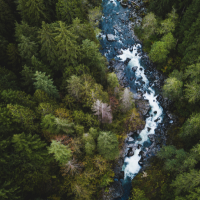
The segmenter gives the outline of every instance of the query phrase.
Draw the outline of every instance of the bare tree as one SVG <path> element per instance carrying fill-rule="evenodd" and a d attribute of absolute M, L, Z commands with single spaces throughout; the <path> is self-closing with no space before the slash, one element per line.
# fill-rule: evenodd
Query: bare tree
<path fill-rule="evenodd" d="M 128 88 L 125 88 L 125 89 L 123 93 L 121 98 L 120 98 L 122 105 L 122 111 L 125 112 L 127 112 L 130 108 L 131 110 L 131 108 L 133 101 L 133 95 Z"/>
<path fill-rule="evenodd" d="M 98 100 L 93 104 L 92 109 L 95 112 L 94 115 L 97 115 L 99 120 L 103 123 L 112 123 L 112 112 L 111 108 L 107 103 L 103 103 L 99 100 Z"/>

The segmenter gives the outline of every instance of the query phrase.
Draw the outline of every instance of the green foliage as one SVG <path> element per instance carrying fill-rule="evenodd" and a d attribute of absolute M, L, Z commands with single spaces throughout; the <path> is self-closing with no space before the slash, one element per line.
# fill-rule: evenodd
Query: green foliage
<path fill-rule="evenodd" d="M 96 144 L 93 137 L 91 137 L 93 136 L 87 133 L 86 132 L 83 136 L 83 138 L 85 145 L 85 151 L 87 155 L 93 155 L 94 153 L 95 147 L 96 149 Z"/>
<path fill-rule="evenodd" d="M 67 79 L 68 84 L 67 88 L 69 93 L 76 98 L 79 99 L 82 89 L 82 83 L 80 77 L 78 77 L 74 75 L 73 76 L 72 75 L 68 81 Z"/>
<path fill-rule="evenodd" d="M 49 74 L 48 76 L 44 75 L 47 73 L 45 72 L 40 72 L 36 71 L 35 75 L 34 73 L 35 78 L 33 79 L 37 82 L 34 82 L 34 85 L 36 89 L 40 89 L 46 92 L 47 94 L 56 98 L 59 98 L 59 94 L 57 89 L 56 88 L 53 84 L 53 80 L 52 79 L 51 80 Z"/>
<path fill-rule="evenodd" d="M 80 44 L 81 45 L 83 40 L 87 39 L 95 42 L 98 42 L 96 38 L 96 37 L 93 27 L 92 28 L 91 24 L 87 23 L 81 23 L 81 20 L 79 18 L 75 18 L 74 20 L 73 18 L 73 22 L 71 26 L 70 27 L 71 32 L 75 35 L 76 35 L 80 36 L 77 39 L 78 44 Z"/>
<path fill-rule="evenodd" d="M 21 91 L 14 91 L 11 89 L 7 90 L 3 90 L 2 94 L 1 92 L 1 97 L 5 102 L 7 104 L 16 104 L 28 107 L 30 106 L 32 109 L 35 105 L 35 103 L 32 99 L 31 95 L 27 95 L 25 92 Z"/>
<path fill-rule="evenodd" d="M 82 62 L 87 66 L 90 68 L 91 73 L 93 73 L 94 78 L 100 82 L 100 80 L 104 79 L 105 77 L 106 58 L 104 56 L 103 57 L 99 51 L 99 45 L 98 45 L 94 42 L 87 39 L 82 42 L 81 55 L 81 62 Z"/>
<path fill-rule="evenodd" d="M 48 150 L 49 154 L 53 153 L 54 155 L 54 159 L 55 157 L 56 161 L 58 161 L 60 165 L 66 164 L 69 160 L 71 156 L 71 150 L 68 148 L 69 147 L 62 144 L 61 143 L 54 140 L 52 140 L 52 142 L 50 146 L 49 148 L 48 146 Z"/>
<path fill-rule="evenodd" d="M 19 105 L 17 105 L 7 104 L 7 108 L 8 108 L 15 122 L 21 124 L 24 129 L 29 131 L 33 131 L 37 129 L 37 125 L 34 122 L 34 121 L 36 118 L 35 112 L 30 109 L 30 108 Z"/>
<path fill-rule="evenodd" d="M 114 73 L 110 73 L 109 72 L 108 77 L 107 79 L 110 86 L 110 87 L 114 88 L 119 86 L 119 82 L 117 77 L 115 73 L 113 72 Z"/>
<path fill-rule="evenodd" d="M 94 29 L 95 35 L 99 34 L 101 31 L 99 28 L 99 23 L 101 19 L 102 13 L 101 7 L 96 7 L 94 8 L 89 10 L 88 16 L 90 24 L 91 24 Z"/>
<path fill-rule="evenodd" d="M 45 149 L 46 145 L 43 141 L 42 142 L 38 135 L 33 135 L 29 134 L 27 135 L 23 133 L 19 134 L 17 134 L 13 135 L 12 140 L 13 145 L 15 154 L 12 157 L 12 161 L 11 166 L 14 165 L 15 169 L 12 175 L 15 181 L 22 187 L 19 188 L 23 191 L 33 191 L 38 188 L 42 181 L 46 182 L 49 178 L 48 171 L 48 166 L 52 160 L 50 156 L 49 157 L 48 152 L 46 148 Z"/>
<path fill-rule="evenodd" d="M 139 189 L 140 188 L 133 188 L 132 193 L 131 199 L 130 197 L 129 200 L 148 200 L 145 196 L 145 195 L 144 191 Z"/>
<path fill-rule="evenodd" d="M 168 33 L 168 34 L 162 37 L 161 40 L 162 41 L 155 42 L 152 46 L 151 50 L 149 54 L 149 56 L 152 60 L 154 62 L 162 63 L 166 61 L 167 57 L 167 56 L 170 52 L 171 49 L 175 48 L 176 41 L 175 40 L 175 39 L 171 33 Z"/>
<path fill-rule="evenodd" d="M 82 19 L 84 18 L 84 14 L 82 6 L 82 2 L 81 0 L 67 1 L 62 0 L 58 0 L 58 3 L 56 5 L 56 9 L 57 19 L 63 21 L 64 21 L 68 24 L 71 24 L 73 20 L 73 19 L 77 18 Z"/>
<path fill-rule="evenodd" d="M 99 133 L 97 129 L 91 127 L 89 130 L 89 134 L 95 139 L 97 139 L 99 135 Z"/>
<path fill-rule="evenodd" d="M 84 112 L 80 110 L 76 111 L 78 110 L 74 111 L 73 116 L 75 122 L 82 125 L 86 128 L 94 127 L 98 127 L 99 126 L 99 122 L 98 119 L 94 118 L 94 116 L 88 113 L 84 113 Z"/>
<path fill-rule="evenodd" d="M 183 73 L 181 72 L 176 71 L 178 70 L 174 70 L 172 74 L 168 76 L 170 77 L 165 80 L 165 83 L 163 87 L 163 92 L 164 96 L 165 96 L 171 99 L 176 100 L 177 100 L 182 97 L 183 91 L 183 83 L 182 78 L 183 80 Z"/>
<path fill-rule="evenodd" d="M 198 134 L 200 129 L 199 123 L 200 125 L 200 114 L 198 113 L 196 114 L 194 114 L 190 116 L 191 117 L 187 119 L 183 126 L 181 130 L 181 134 L 180 135 L 184 137 L 190 136 L 194 136 Z"/>
<path fill-rule="evenodd" d="M 98 139 L 98 143 L 97 148 L 99 153 L 104 157 L 109 160 L 113 160 L 117 157 L 119 153 L 118 146 L 118 141 L 116 135 L 110 132 L 100 132 L 99 135 Z"/>
<path fill-rule="evenodd" d="M 144 38 L 147 39 L 153 34 L 155 34 L 157 27 L 157 21 L 154 14 L 152 13 L 148 13 L 144 18 L 142 22 L 142 28 L 144 31 Z"/>
<path fill-rule="evenodd" d="M 23 35 L 21 35 L 20 42 L 18 45 L 18 47 L 19 53 L 23 60 L 27 61 L 25 62 L 30 62 L 30 60 L 32 56 L 36 56 L 37 57 L 38 46 L 35 42 L 30 40 L 30 38 Z"/>
<path fill-rule="evenodd" d="M 18 85 L 18 83 L 17 76 L 13 72 L 9 70 L 4 67 L 1 67 L 0 65 L 0 89 L 1 91 L 9 89 L 18 90 L 20 89 Z"/>
<path fill-rule="evenodd" d="M 183 172 L 187 169 L 187 168 L 188 167 L 183 164 L 185 159 L 188 157 L 188 153 L 186 152 L 182 149 L 178 150 L 173 146 L 166 146 L 162 148 L 160 152 L 158 152 L 157 156 L 161 159 L 165 159 L 165 169 L 171 172 L 177 172 L 175 173 Z"/>
<path fill-rule="evenodd" d="M 61 65 L 76 65 L 77 63 L 77 61 L 79 49 L 76 42 L 77 36 L 72 33 L 68 28 L 64 22 L 60 21 L 58 21 L 58 26 L 55 27 L 56 35 L 54 39 L 56 43 L 57 55 L 58 60 L 63 64 Z"/>
<path fill-rule="evenodd" d="M 33 25 L 39 26 L 41 23 L 41 21 L 48 20 L 49 16 L 48 15 L 48 11 L 47 13 L 46 8 L 43 0 L 18 0 L 18 4 L 17 9 L 20 13 L 23 21 L 27 21 L 29 24 L 35 26 Z"/>

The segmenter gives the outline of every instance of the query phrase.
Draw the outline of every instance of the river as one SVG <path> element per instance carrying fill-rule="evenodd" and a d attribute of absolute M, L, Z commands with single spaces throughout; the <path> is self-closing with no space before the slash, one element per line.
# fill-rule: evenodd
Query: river
<path fill-rule="evenodd" d="M 151 108 L 146 118 L 145 117 L 146 123 L 145 127 L 142 131 L 137 138 L 134 138 L 134 144 L 141 144 L 141 147 L 135 151 L 134 155 L 129 157 L 126 155 L 122 169 L 125 175 L 124 180 L 121 180 L 123 187 L 124 193 L 122 197 L 118 198 L 118 200 L 127 200 L 130 195 L 131 185 L 131 181 L 136 175 L 140 170 L 142 166 L 139 165 L 138 162 L 142 157 L 138 154 L 142 150 L 144 153 L 152 143 L 147 136 L 150 134 L 155 134 L 155 130 L 162 122 L 165 117 L 165 112 L 157 100 L 157 96 L 159 93 L 159 89 L 155 87 L 155 83 L 156 77 L 149 78 L 153 72 L 153 71 L 149 69 L 148 62 L 148 58 L 139 53 L 142 52 L 142 47 L 140 43 L 135 39 L 134 34 L 130 27 L 129 17 L 131 9 L 127 7 L 122 7 L 119 1 L 115 0 L 103 0 L 102 4 L 103 6 L 103 16 L 100 25 L 102 32 L 100 35 L 102 48 L 101 53 L 107 57 L 108 61 L 114 58 L 115 60 L 124 61 L 128 58 L 130 59 L 126 67 L 123 72 L 128 82 L 127 86 L 130 87 L 131 91 L 134 93 L 141 91 L 144 99 L 148 100 Z M 106 34 L 110 34 L 114 35 L 114 41 L 108 41 Z M 149 76 L 147 78 L 145 71 L 149 72 Z M 131 68 L 135 67 L 136 71 Z M 172 121 L 167 122 L 172 124 Z M 137 139 L 140 138 L 140 141 Z"/>

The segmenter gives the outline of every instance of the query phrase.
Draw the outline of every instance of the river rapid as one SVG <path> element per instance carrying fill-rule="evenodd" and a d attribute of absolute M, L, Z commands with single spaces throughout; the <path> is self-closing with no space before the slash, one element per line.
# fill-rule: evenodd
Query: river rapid
<path fill-rule="evenodd" d="M 102 31 L 100 35 L 102 48 L 101 52 L 110 62 L 113 58 L 119 62 L 125 62 L 126 64 L 116 76 L 123 81 L 123 85 L 130 88 L 134 95 L 138 93 L 142 94 L 142 99 L 148 100 L 150 105 L 150 109 L 144 118 L 146 122 L 146 125 L 139 135 L 136 134 L 132 135 L 132 139 L 128 139 L 127 144 L 140 144 L 138 148 L 135 151 L 133 156 L 128 156 L 126 153 L 122 170 L 124 173 L 124 180 L 114 180 L 117 181 L 121 181 L 123 188 L 123 195 L 117 200 L 126 200 L 130 197 L 131 181 L 142 168 L 142 165 L 138 163 L 141 159 L 141 151 L 144 153 L 148 151 L 152 145 L 152 141 L 150 141 L 148 135 L 151 134 L 155 134 L 155 130 L 160 127 L 164 126 L 163 121 L 165 119 L 165 125 L 174 122 L 166 117 L 166 112 L 162 107 L 158 100 L 160 89 L 156 84 L 161 79 L 158 75 L 158 72 L 150 67 L 150 62 L 146 54 L 142 52 L 142 46 L 139 41 L 135 39 L 134 33 L 131 27 L 131 23 L 129 20 L 130 12 L 135 12 L 129 7 L 122 7 L 119 1 L 115 0 L 102 0 L 103 12 L 102 20 L 100 24 L 100 27 Z M 110 40 L 107 36 L 107 34 L 112 34 Z M 152 152 L 148 152 L 149 156 L 154 155 Z M 116 69 L 112 70 L 116 72 Z"/>

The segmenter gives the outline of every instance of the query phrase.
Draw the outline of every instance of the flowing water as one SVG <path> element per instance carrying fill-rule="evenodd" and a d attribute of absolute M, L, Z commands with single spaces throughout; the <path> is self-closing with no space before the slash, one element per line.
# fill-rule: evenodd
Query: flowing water
<path fill-rule="evenodd" d="M 136 77 L 131 81 L 129 81 L 129 85 L 128 85 L 133 92 L 140 90 L 144 93 L 143 97 L 149 101 L 151 109 L 149 112 L 149 117 L 146 118 L 146 123 L 145 127 L 142 131 L 139 136 L 142 140 L 141 141 L 135 140 L 134 143 L 143 145 L 138 149 L 137 148 L 133 156 L 129 157 L 125 157 L 124 164 L 122 169 L 125 173 L 125 177 L 122 181 L 124 191 L 124 195 L 119 199 L 127 200 L 130 195 L 131 185 L 131 181 L 141 168 L 138 162 L 142 156 L 138 155 L 141 150 L 145 151 L 145 149 L 151 145 L 151 143 L 148 137 L 148 134 L 155 134 L 155 128 L 162 122 L 164 115 L 163 109 L 160 105 L 156 98 L 158 93 L 151 82 L 153 80 L 148 80 L 144 70 L 148 70 L 148 62 L 145 60 L 149 58 L 143 59 L 138 51 L 141 52 L 142 47 L 134 38 L 133 32 L 130 27 L 129 19 L 129 15 L 130 9 L 122 7 L 119 1 L 115 0 L 103 0 L 103 15 L 100 27 L 102 32 L 99 36 L 101 39 L 102 51 L 101 49 L 102 54 L 106 56 L 108 60 L 114 59 L 124 61 L 129 57 L 130 60 L 124 72 L 127 79 L 130 80 L 131 77 Z M 107 34 L 113 34 L 115 38 L 115 41 L 109 42 L 106 37 Z M 137 65 L 137 70 L 134 72 L 131 68 Z M 160 118 L 157 122 L 153 121 Z M 147 128 L 151 128 L 150 132 Z"/>

